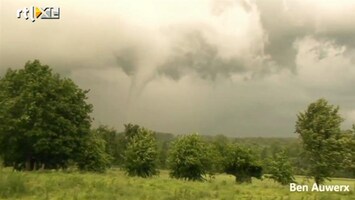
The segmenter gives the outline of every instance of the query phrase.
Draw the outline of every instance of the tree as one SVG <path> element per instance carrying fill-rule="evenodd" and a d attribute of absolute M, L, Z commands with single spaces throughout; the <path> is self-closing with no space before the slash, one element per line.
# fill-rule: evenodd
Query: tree
<path fill-rule="evenodd" d="M 177 138 L 171 145 L 168 158 L 168 164 L 171 171 L 169 176 L 180 179 L 192 180 L 196 180 L 200 181 L 205 180 L 204 176 L 208 173 L 208 171 L 211 167 L 212 162 L 209 154 L 210 149 L 207 143 L 204 142 L 198 134 L 193 134 L 189 135 L 184 135 Z"/>
<path fill-rule="evenodd" d="M 272 174 L 268 177 L 280 183 L 283 185 L 287 185 L 287 184 L 295 182 L 294 176 L 293 175 L 292 166 L 285 152 L 283 151 L 278 153 L 277 153 L 274 158 L 270 163 L 269 166 L 270 174 Z"/>
<path fill-rule="evenodd" d="M 227 148 L 226 154 L 224 155 L 223 164 L 223 168 L 225 173 L 235 176 L 236 180 L 236 182 L 241 183 L 251 183 L 252 179 L 250 178 L 254 177 L 260 179 L 262 178 L 262 168 L 260 164 L 259 165 L 253 153 L 250 149 L 244 148 L 236 144 L 230 144 Z"/>
<path fill-rule="evenodd" d="M 118 139 L 118 135 L 117 131 L 113 128 L 108 127 L 108 126 L 101 125 L 97 128 L 92 130 L 93 134 L 104 140 L 105 144 L 104 148 L 106 153 L 110 155 L 111 156 L 113 160 L 117 160 L 119 156 L 118 153 L 119 155 L 118 148 L 119 150 L 118 144 L 119 146 Z"/>
<path fill-rule="evenodd" d="M 334 174 L 335 171 L 341 168 L 344 160 L 344 151 L 347 145 L 340 128 L 341 123 L 343 120 L 339 114 L 338 115 L 339 108 L 329 104 L 325 99 L 320 99 L 315 102 L 310 104 L 305 112 L 302 112 L 297 116 L 296 129 L 295 133 L 299 134 L 303 144 L 304 151 L 304 159 L 306 160 L 307 168 L 307 175 L 314 177 L 315 183 L 318 185 L 323 183 L 327 179 Z"/>
<path fill-rule="evenodd" d="M 125 139 L 127 142 L 131 139 L 136 135 L 139 133 L 140 126 L 136 124 L 133 124 L 129 123 L 124 125 L 125 129 L 124 135 L 125 133 Z"/>
<path fill-rule="evenodd" d="M 124 167 L 128 174 L 128 175 L 132 176 L 149 177 L 158 174 L 157 165 L 157 159 L 158 153 L 156 140 L 152 131 L 150 131 L 144 128 L 138 128 L 136 133 L 131 136 L 127 145 L 124 153 L 125 159 Z"/>
<path fill-rule="evenodd" d="M 112 157 L 108 152 L 107 154 L 106 141 L 96 132 L 92 132 L 91 134 L 82 138 L 83 143 L 80 147 L 79 152 L 80 152 L 75 159 L 80 170 L 99 172 L 105 172 L 106 169 L 111 166 Z"/>
<path fill-rule="evenodd" d="M 124 157 L 124 152 L 126 148 L 126 146 L 128 142 L 125 138 L 125 133 L 121 132 L 123 133 L 118 133 L 116 136 L 115 141 L 116 147 L 115 145 L 115 150 L 113 163 L 118 166 L 123 167 L 125 158 Z"/>
<path fill-rule="evenodd" d="M 211 142 L 211 160 L 213 161 L 212 166 L 212 172 L 215 173 L 223 173 L 223 160 L 228 150 L 228 146 L 230 143 L 230 141 L 226 136 L 222 135 L 218 135 L 214 136 Z"/>
<path fill-rule="evenodd" d="M 39 167 L 52 168 L 66 167 L 70 159 L 75 159 L 82 144 L 82 138 L 89 134 L 90 130 L 91 119 L 89 115 L 92 111 L 92 105 L 86 102 L 88 91 L 80 89 L 72 80 L 61 78 L 59 74 L 55 74 L 47 65 L 43 65 L 37 60 L 26 63 L 24 69 L 14 70 L 9 69 L 4 76 L 0 78 L 0 153 L 4 160 L 5 164 L 18 168 L 24 168 L 31 170 Z"/>
<path fill-rule="evenodd" d="M 345 145 L 346 143 L 346 147 L 344 148 L 344 152 L 343 154 L 345 158 L 344 163 L 344 170 L 347 175 L 347 177 L 355 177 L 355 126 L 354 124 L 352 130 L 348 130 L 343 132 L 343 140 Z"/>
<path fill-rule="evenodd" d="M 158 153 L 159 167 L 159 168 L 164 169 L 168 168 L 167 167 L 167 161 L 166 163 L 168 156 L 169 143 L 166 141 L 165 141 L 157 148 L 159 149 Z"/>

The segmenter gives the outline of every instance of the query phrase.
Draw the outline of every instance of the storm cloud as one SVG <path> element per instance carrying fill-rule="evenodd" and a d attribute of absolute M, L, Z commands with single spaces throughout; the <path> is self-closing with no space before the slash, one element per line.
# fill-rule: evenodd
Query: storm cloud
<path fill-rule="evenodd" d="M 355 17 L 355 1 L 281 0 L 192 0 L 186 1 L 166 0 L 138 1 L 125 0 L 93 1 L 59 1 L 53 0 L 49 2 L 4 0 L 0 5 L 0 75 L 9 67 L 21 68 L 27 60 L 40 59 L 42 63 L 50 65 L 56 72 L 71 78 L 83 88 L 91 89 L 89 101 L 94 104 L 94 125 L 107 124 L 121 130 L 124 123 L 133 122 L 158 131 L 177 133 L 199 132 L 205 134 L 215 134 L 220 133 L 232 136 L 293 136 L 296 114 L 305 109 L 309 103 L 323 97 L 340 107 L 342 115 L 346 120 L 342 128 L 349 128 L 355 120 L 355 110 L 353 86 L 355 82 L 355 26 L 351 19 Z M 61 20 L 38 20 L 34 23 L 15 17 L 16 9 L 32 6 L 61 6 Z"/>

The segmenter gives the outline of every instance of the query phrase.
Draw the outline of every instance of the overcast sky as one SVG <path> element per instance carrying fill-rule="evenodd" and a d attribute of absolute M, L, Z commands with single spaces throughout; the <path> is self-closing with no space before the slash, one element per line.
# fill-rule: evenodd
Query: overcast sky
<path fill-rule="evenodd" d="M 94 106 L 94 125 L 109 125 L 123 131 L 123 124 L 129 122 L 136 123 L 154 130 L 179 134 L 194 132 L 205 134 L 222 134 L 238 137 L 251 136 L 280 137 L 295 137 L 294 128 L 297 113 L 305 110 L 308 104 L 320 98 L 325 98 L 332 104 L 339 105 L 342 116 L 346 119 L 342 128 L 350 128 L 355 118 L 355 1 L 291 0 L 151 0 L 144 1 L 132 0 L 49 0 L 45 1 L 23 0 L 0 0 L 0 76 L 8 68 L 22 68 L 27 60 L 39 59 L 43 64 L 47 64 L 63 76 L 72 78 L 81 88 L 90 89 L 89 100 Z M 31 6 L 59 6 L 61 10 L 61 20 L 38 20 L 34 22 L 16 18 L 16 9 Z"/>

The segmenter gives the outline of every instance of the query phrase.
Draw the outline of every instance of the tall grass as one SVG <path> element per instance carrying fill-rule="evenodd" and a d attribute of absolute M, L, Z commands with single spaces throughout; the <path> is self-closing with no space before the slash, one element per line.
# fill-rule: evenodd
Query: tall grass
<path fill-rule="evenodd" d="M 0 169 L 0 197 L 3 198 L 11 198 L 15 197 L 16 198 L 20 197 L 28 193 L 28 189 L 26 184 L 27 180 L 23 173 L 17 172 L 4 172 L 3 169 Z"/>
<path fill-rule="evenodd" d="M 127 177 L 123 171 L 113 169 L 104 174 L 72 172 L 74 173 L 69 173 L 54 171 L 30 172 L 13 172 L 5 168 L 1 173 L 0 178 L 0 199 L 23 199 L 27 200 L 48 199 L 78 200 L 91 199 L 95 200 L 99 199 L 112 200 L 185 200 L 234 200 L 238 199 L 263 200 L 302 200 L 355 200 L 354 188 L 355 179 L 335 179 L 327 184 L 351 184 L 351 192 L 347 193 L 310 193 L 312 192 L 299 193 L 295 192 L 291 193 L 288 186 L 282 186 L 271 180 L 253 180 L 253 184 L 235 184 L 234 177 L 224 174 L 216 175 L 215 179 L 204 182 L 194 182 L 171 179 L 168 171 L 162 171 L 159 176 L 151 178 Z M 303 177 L 298 177 L 297 181 L 301 181 Z"/>

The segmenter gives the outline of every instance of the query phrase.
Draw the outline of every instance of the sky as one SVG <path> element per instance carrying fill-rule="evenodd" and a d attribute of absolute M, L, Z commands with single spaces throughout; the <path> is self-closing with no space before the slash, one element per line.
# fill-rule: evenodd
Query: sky
<path fill-rule="evenodd" d="M 123 124 L 132 122 L 156 131 L 178 134 L 185 134 L 195 132 L 208 135 L 221 134 L 234 137 L 297 137 L 294 131 L 298 113 L 305 111 L 308 105 L 320 98 L 325 98 L 332 104 L 340 106 L 340 113 L 345 120 L 341 128 L 350 129 L 355 120 L 355 0 L 330 1 L 318 0 L 149 0 L 145 1 L 131 0 L 75 0 L 49 0 L 45 1 L 23 0 L 0 0 L 0 77 L 9 68 L 22 68 L 27 61 L 37 59 L 53 68 L 53 71 L 72 79 L 83 89 L 90 89 L 88 101 L 95 106 L 92 114 L 94 126 L 107 125 L 123 131 Z M 16 10 L 32 6 L 46 6 L 61 7 L 60 19 L 55 20 L 38 19 L 34 22 L 16 17 Z"/>

